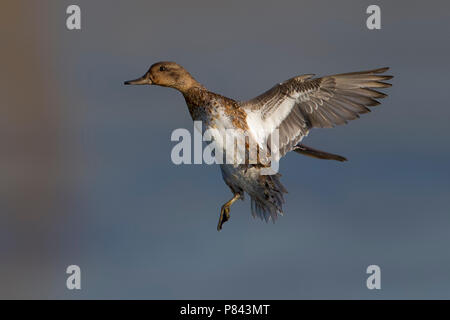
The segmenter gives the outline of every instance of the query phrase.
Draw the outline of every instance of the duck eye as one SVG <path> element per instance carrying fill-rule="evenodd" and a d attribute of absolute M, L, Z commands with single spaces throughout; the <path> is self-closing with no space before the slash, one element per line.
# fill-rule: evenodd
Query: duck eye
<path fill-rule="evenodd" d="M 167 70 L 166 67 L 162 66 L 160 67 L 160 71 L 166 71 Z"/>

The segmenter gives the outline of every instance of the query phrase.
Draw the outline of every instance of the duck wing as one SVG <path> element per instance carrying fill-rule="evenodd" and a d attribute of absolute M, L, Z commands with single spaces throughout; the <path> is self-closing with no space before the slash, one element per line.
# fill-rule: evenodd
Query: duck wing
<path fill-rule="evenodd" d="M 240 106 L 244 108 L 247 114 L 247 122 L 249 130 L 258 143 L 268 143 L 269 139 L 277 128 L 279 137 L 279 154 L 280 158 L 293 149 L 308 133 L 311 128 L 328 128 L 348 123 L 347 121 L 359 118 L 359 114 L 370 112 L 368 106 L 375 106 L 380 103 L 376 100 L 386 97 L 384 93 L 377 91 L 373 88 L 386 88 L 392 85 L 383 81 L 393 78 L 388 75 L 381 75 L 390 68 L 381 68 L 372 70 L 332 75 L 315 79 L 313 74 L 298 76 L 276 85 L 264 93 L 248 101 L 240 102 Z"/>

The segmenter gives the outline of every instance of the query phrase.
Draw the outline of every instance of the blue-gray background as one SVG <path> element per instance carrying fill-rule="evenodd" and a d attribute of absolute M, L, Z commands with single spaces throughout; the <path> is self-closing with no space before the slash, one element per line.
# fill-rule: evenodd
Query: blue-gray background
<path fill-rule="evenodd" d="M 0 298 L 305 299 L 450 298 L 449 123 L 449 4 L 444 1 L 375 1 L 382 9 L 382 30 L 370 31 L 365 27 L 366 9 L 373 1 L 223 1 L 75 1 L 82 9 L 82 31 L 67 31 L 65 10 L 72 1 L 7 1 L 2 4 L 1 34 L 2 38 L 1 111 Z M 390 66 L 394 86 L 388 90 L 389 97 L 371 113 L 343 127 L 312 131 L 304 143 L 349 157 L 348 163 L 326 162 L 290 154 L 281 162 L 282 181 L 289 191 L 284 216 L 273 226 L 251 218 L 248 200 L 234 204 L 231 219 L 219 234 L 215 229 L 221 204 L 231 196 L 216 166 L 175 166 L 170 160 L 170 133 L 177 128 L 192 128 L 191 120 L 180 93 L 160 87 L 124 87 L 123 81 L 142 75 L 153 62 L 170 59 L 183 65 L 210 90 L 238 99 L 247 99 L 292 76 L 305 73 L 330 74 Z M 82 269 L 82 291 L 67 291 L 65 268 L 74 263 Z M 382 290 L 366 289 L 366 268 L 373 263 L 382 269 Z"/>

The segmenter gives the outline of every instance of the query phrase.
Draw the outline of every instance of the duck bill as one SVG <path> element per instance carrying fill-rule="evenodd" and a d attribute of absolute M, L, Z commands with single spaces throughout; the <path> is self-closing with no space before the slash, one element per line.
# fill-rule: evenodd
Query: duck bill
<path fill-rule="evenodd" d="M 125 81 L 124 84 L 127 85 L 151 85 L 152 83 L 152 81 L 148 78 L 144 76 L 143 77 L 133 80 Z"/>

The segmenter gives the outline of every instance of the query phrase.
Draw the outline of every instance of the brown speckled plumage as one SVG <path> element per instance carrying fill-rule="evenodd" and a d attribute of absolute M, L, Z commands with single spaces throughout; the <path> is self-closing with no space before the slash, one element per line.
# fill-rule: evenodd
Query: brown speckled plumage
<path fill-rule="evenodd" d="M 246 121 L 246 113 L 238 104 L 235 100 L 223 96 L 209 91 L 202 87 L 194 87 L 183 93 L 188 109 L 193 120 L 202 120 L 205 112 L 212 116 L 215 110 L 222 108 L 227 116 L 229 116 L 234 126 L 239 129 L 248 130 L 248 127 Z"/>

